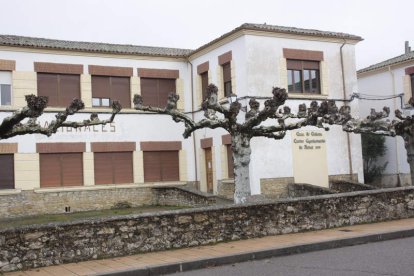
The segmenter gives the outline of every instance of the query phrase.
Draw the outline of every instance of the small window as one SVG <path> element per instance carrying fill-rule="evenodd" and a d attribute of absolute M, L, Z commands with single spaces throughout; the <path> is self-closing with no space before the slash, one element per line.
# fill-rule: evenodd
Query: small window
<path fill-rule="evenodd" d="M 95 107 L 108 107 L 110 106 L 110 102 L 111 102 L 109 98 L 92 98 L 92 106 Z"/>
<path fill-rule="evenodd" d="M 83 186 L 83 164 L 82 153 L 40 153 L 40 188 L 54 187 L 75 186 Z"/>
<path fill-rule="evenodd" d="M 172 92 L 176 93 L 176 79 L 147 78 L 141 78 L 141 93 L 143 100 L 144 105 L 155 107 L 164 108 L 166 107 L 168 100 L 168 95 Z"/>
<path fill-rule="evenodd" d="M 227 97 L 231 95 L 232 93 L 231 72 L 231 67 L 230 62 L 229 62 L 222 65 L 223 73 L 223 81 L 224 93 L 225 97 Z"/>
<path fill-rule="evenodd" d="M 4 71 L 0 72 L 0 105 L 3 106 L 7 105 L 11 105 L 11 73 L 9 72 L 2 72 Z"/>
<path fill-rule="evenodd" d="M 147 182 L 178 181 L 179 181 L 179 151 L 144 151 L 143 155 L 144 163 L 144 181 Z"/>
<path fill-rule="evenodd" d="M 132 152 L 94 152 L 94 164 L 95 180 L 95 184 L 114 184 L 129 183 L 133 183 L 133 156 Z"/>
<path fill-rule="evenodd" d="M 288 58 L 287 62 L 288 92 L 295 93 L 320 94 L 320 80 L 319 61 L 312 61 L 290 60 Z"/>

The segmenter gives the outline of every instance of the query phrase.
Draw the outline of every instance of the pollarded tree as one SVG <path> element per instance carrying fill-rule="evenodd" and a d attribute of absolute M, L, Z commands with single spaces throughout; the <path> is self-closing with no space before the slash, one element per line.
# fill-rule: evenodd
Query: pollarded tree
<path fill-rule="evenodd" d="M 56 114 L 56 119 L 51 122 L 47 127 L 43 127 L 37 122 L 37 118 L 42 115 L 44 110 L 47 106 L 48 98 L 43 96 L 27 95 L 25 97 L 27 104 L 25 107 L 14 112 L 11 116 L 4 118 L 0 125 L 0 140 L 9 138 L 20 135 L 31 134 L 41 134 L 49 136 L 57 132 L 58 128 L 63 127 L 70 127 L 75 128 L 96 125 L 102 125 L 113 122 L 115 115 L 121 111 L 121 105 L 115 101 L 112 104 L 112 114 L 108 120 L 100 120 L 95 112 L 91 114 L 90 119 L 79 122 L 75 122 L 67 121 L 68 116 L 73 115 L 84 108 L 84 103 L 78 99 L 74 99 L 64 111 Z M 27 122 L 23 120 L 28 119 Z"/>
<path fill-rule="evenodd" d="M 383 120 L 389 113 L 389 109 L 385 108 L 383 112 L 373 112 L 367 119 L 361 120 L 352 118 L 350 106 L 342 106 L 339 110 L 334 101 L 324 101 L 320 105 L 314 100 L 308 108 L 305 104 L 299 105 L 298 114 L 293 114 L 288 106 L 283 106 L 288 96 L 285 89 L 273 88 L 272 92 L 273 96 L 264 102 L 264 108 L 260 111 L 260 104 L 254 97 L 250 99 L 249 104 L 250 109 L 246 112 L 244 121 L 239 123 L 237 119 L 242 107 L 238 101 L 232 102 L 229 106 L 218 103 L 217 87 L 211 83 L 207 89 L 207 97 L 202 105 L 205 118 L 197 122 L 176 109 L 179 96 L 174 93 L 170 93 L 166 108 L 153 107 L 144 105 L 142 97 L 138 95 L 134 95 L 134 107 L 138 110 L 170 115 L 175 122 L 183 122 L 185 126 L 184 138 L 188 138 L 195 130 L 205 128 L 222 128 L 230 133 L 232 140 L 232 151 L 234 164 L 235 186 L 235 192 L 234 197 L 235 203 L 245 203 L 251 195 L 249 173 L 249 167 L 251 151 L 250 142 L 253 137 L 265 137 L 278 140 L 284 138 L 287 131 L 298 129 L 307 126 L 312 126 L 329 130 L 325 125 L 342 125 L 344 131 L 358 133 L 373 133 L 392 136 L 398 135 L 405 136 L 410 133 L 413 122 L 413 118 L 403 118 L 400 112 L 395 115 L 401 120 L 391 122 Z M 276 124 L 265 126 L 261 124 L 269 119 L 275 119 Z M 217 113 L 221 114 L 219 118 Z"/>

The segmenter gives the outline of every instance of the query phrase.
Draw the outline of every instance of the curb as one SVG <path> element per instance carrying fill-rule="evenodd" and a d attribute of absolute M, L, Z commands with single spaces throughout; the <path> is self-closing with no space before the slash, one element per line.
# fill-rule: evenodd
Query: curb
<path fill-rule="evenodd" d="M 143 268 L 131 269 L 106 273 L 100 274 L 95 274 L 95 276 L 150 276 L 168 274 L 212 267 L 242 262 L 290 255 L 337 248 L 362 244 L 409 237 L 414 237 L 414 229 L 408 229 L 410 230 L 405 230 L 381 233 L 362 236 L 307 244 L 298 245 L 281 248 L 270 249 L 247 252 L 239 254 L 228 255 L 217 257 L 200 259 L 186 262 L 174 263 L 156 266 L 151 266 Z"/>

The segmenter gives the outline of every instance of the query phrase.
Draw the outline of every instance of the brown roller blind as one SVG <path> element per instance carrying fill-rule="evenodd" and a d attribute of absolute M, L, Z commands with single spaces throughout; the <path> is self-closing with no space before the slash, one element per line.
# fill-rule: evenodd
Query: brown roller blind
<path fill-rule="evenodd" d="M 143 98 L 144 105 L 149 105 L 162 108 L 166 107 L 168 98 L 168 94 L 171 92 L 176 92 L 175 79 L 165 79 L 145 78 L 141 78 L 141 94 Z"/>
<path fill-rule="evenodd" d="M 169 181 L 179 181 L 179 156 L 178 151 L 144 151 L 144 182 Z"/>
<path fill-rule="evenodd" d="M 38 95 L 40 96 L 44 96 L 48 97 L 48 105 L 51 106 L 57 106 L 58 104 L 58 78 L 56 74 L 37 73 L 37 83 Z"/>
<path fill-rule="evenodd" d="M 179 156 L 178 151 L 164 151 L 166 152 L 161 152 L 160 156 L 161 162 L 161 171 L 162 181 L 179 181 Z"/>
<path fill-rule="evenodd" d="M 151 182 L 162 181 L 161 174 L 161 169 L 160 154 L 161 152 L 146 151 L 143 153 L 144 161 L 144 181 L 147 182 Z"/>
<path fill-rule="evenodd" d="M 59 96 L 59 101 L 58 106 L 63 107 L 65 107 L 69 105 L 72 101 L 74 98 L 80 99 L 80 76 L 78 75 L 58 75 L 59 83 L 59 88 L 58 92 Z"/>
<path fill-rule="evenodd" d="M 0 154 L 0 189 L 14 189 L 14 155 L 12 154 Z"/>
<path fill-rule="evenodd" d="M 208 72 L 207 72 L 200 74 L 201 80 L 202 97 L 202 101 L 204 101 L 206 99 L 207 95 L 206 88 L 207 90 L 208 84 Z"/>
<path fill-rule="evenodd" d="M 302 61 L 298 60 L 287 60 L 287 69 L 294 70 L 302 70 Z"/>
<path fill-rule="evenodd" d="M 113 160 L 114 173 L 113 180 L 114 178 L 114 183 L 133 183 L 133 169 L 132 152 L 114 152 L 112 161 Z"/>
<path fill-rule="evenodd" d="M 113 183 L 112 162 L 112 157 L 111 152 L 95 152 L 94 155 L 94 166 L 95 184 L 99 185 L 100 184 L 111 184 Z"/>
<path fill-rule="evenodd" d="M 176 80 L 174 79 L 160 79 L 158 80 L 159 84 L 159 89 L 158 106 L 163 108 L 166 107 L 168 99 L 168 96 L 170 92 L 176 92 L 176 86 L 175 84 Z"/>
<path fill-rule="evenodd" d="M 234 178 L 234 168 L 233 157 L 232 152 L 231 145 L 227 145 L 227 155 L 228 171 L 228 177 L 230 178 Z"/>
<path fill-rule="evenodd" d="M 48 102 L 48 106 L 57 107 L 65 107 L 69 105 L 71 101 L 75 98 L 80 98 L 80 76 L 78 75 L 54 74 L 44 73 L 37 73 L 38 95 L 41 96 L 47 96 L 49 100 Z"/>
<path fill-rule="evenodd" d="M 110 81 L 109 77 L 105 76 L 92 76 L 92 97 L 95 98 L 110 98 Z"/>
<path fill-rule="evenodd" d="M 95 179 L 95 184 L 112 184 L 129 183 L 133 183 L 133 169 L 132 152 L 100 152 L 98 153 L 94 153 Z"/>
<path fill-rule="evenodd" d="M 40 187 L 56 187 L 61 186 L 61 179 L 60 158 L 60 154 L 40 154 Z"/>
<path fill-rule="evenodd" d="M 319 62 L 317 61 L 303 61 L 303 69 L 314 69 L 319 70 Z"/>
<path fill-rule="evenodd" d="M 141 93 L 143 100 L 144 105 L 149 106 L 157 107 L 158 105 L 158 79 L 146 78 L 141 78 Z"/>
<path fill-rule="evenodd" d="M 119 101 L 124 108 L 128 108 L 131 106 L 130 85 L 130 78 L 128 77 L 111 77 L 111 96 L 110 98 L 115 101 Z"/>
<path fill-rule="evenodd" d="M 230 63 L 225 63 L 227 64 L 222 65 L 223 69 L 223 81 L 226 82 L 231 81 L 231 70 Z"/>
<path fill-rule="evenodd" d="M 40 154 L 40 187 L 50 187 L 73 186 L 78 186 L 83 185 L 83 164 L 82 153 L 46 153 L 44 154 Z"/>

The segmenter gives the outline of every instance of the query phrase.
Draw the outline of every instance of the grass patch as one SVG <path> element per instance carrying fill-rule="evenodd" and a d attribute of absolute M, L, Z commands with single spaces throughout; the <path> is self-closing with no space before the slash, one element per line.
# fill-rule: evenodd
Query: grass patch
<path fill-rule="evenodd" d="M 182 209 L 190 207 L 170 206 L 143 206 L 139 207 L 116 209 L 98 210 L 92 211 L 78 212 L 59 214 L 49 214 L 26 217 L 13 218 L 9 219 L 0 219 L 0 229 L 23 226 L 31 225 L 35 225 L 48 223 L 55 222 L 69 222 L 76 221 L 93 218 L 99 218 L 111 216 L 122 215 L 139 214 L 151 212 L 156 212 L 161 211 Z"/>

